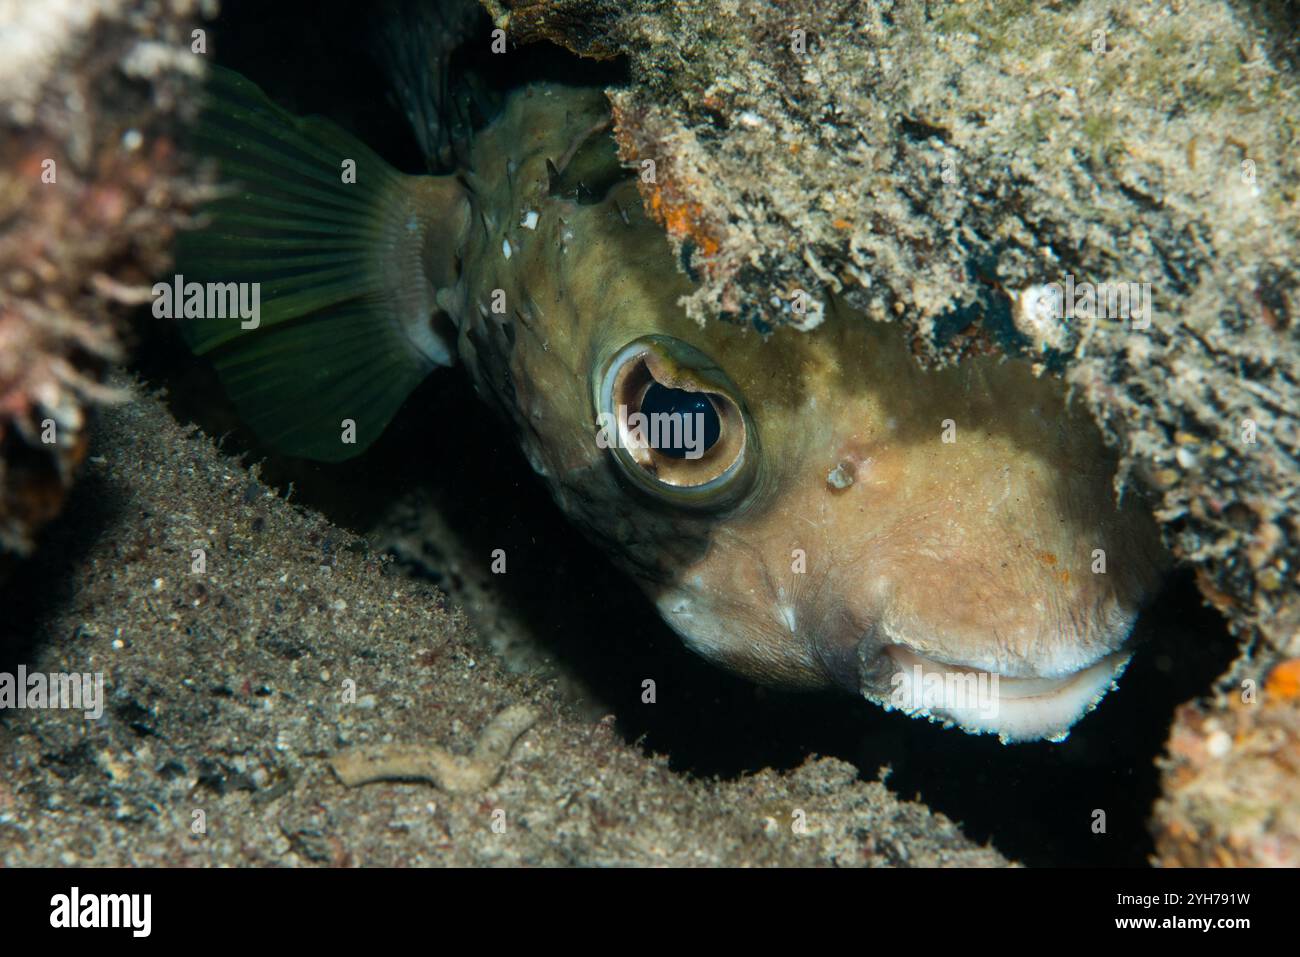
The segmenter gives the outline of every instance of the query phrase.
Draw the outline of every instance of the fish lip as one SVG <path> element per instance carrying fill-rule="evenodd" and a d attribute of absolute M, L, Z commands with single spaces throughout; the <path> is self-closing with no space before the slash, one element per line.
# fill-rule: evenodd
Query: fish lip
<path fill-rule="evenodd" d="M 1039 740 L 1064 741 L 1073 725 L 1094 708 L 1107 691 L 1112 689 L 1132 658 L 1132 649 L 1124 646 L 1062 675 L 1006 676 L 988 669 L 930 658 L 905 645 L 890 643 L 879 649 L 871 671 L 876 680 L 862 685 L 861 692 L 886 708 L 958 727 L 973 734 L 994 733 L 1005 743 Z M 937 687 L 950 675 L 962 681 L 948 686 L 968 693 L 959 700 L 936 695 Z M 880 692 L 880 677 L 887 675 L 887 690 Z M 931 675 L 943 676 L 938 682 Z"/>

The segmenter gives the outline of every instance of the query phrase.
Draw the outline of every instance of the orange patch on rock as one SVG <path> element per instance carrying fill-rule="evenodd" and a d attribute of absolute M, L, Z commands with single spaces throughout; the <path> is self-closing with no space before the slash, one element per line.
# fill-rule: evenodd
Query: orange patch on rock
<path fill-rule="evenodd" d="M 654 219 L 675 239 L 682 242 L 692 241 L 705 259 L 715 256 L 721 246 L 714 227 L 710 227 L 704 207 L 698 202 L 688 198 L 694 185 L 689 177 L 669 175 L 662 164 L 657 174 L 667 183 L 647 183 L 639 179 L 637 185 L 647 212 Z M 614 134 L 620 159 L 627 163 L 635 162 L 639 156 L 671 154 L 671 150 L 662 147 L 647 130 L 644 116 L 637 110 L 624 110 L 615 102 L 612 109 Z"/>
<path fill-rule="evenodd" d="M 1300 659 L 1291 659 L 1278 664 L 1270 673 L 1265 684 L 1265 691 L 1267 695 L 1290 700 L 1300 698 Z"/>
<path fill-rule="evenodd" d="M 703 208 L 697 203 L 689 201 L 674 201 L 666 197 L 663 190 L 656 186 L 649 196 L 650 214 L 662 224 L 668 233 L 676 239 L 693 241 L 705 257 L 715 255 L 719 248 L 718 241 L 702 226 Z"/>

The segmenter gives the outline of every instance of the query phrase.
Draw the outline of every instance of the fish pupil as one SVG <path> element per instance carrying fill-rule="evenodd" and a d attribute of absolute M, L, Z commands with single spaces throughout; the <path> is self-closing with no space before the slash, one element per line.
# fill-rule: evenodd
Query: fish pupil
<path fill-rule="evenodd" d="M 706 394 L 667 387 L 655 382 L 647 389 L 642 400 L 640 411 L 648 417 L 677 415 L 682 417 L 680 427 L 668 427 L 668 423 L 677 424 L 671 419 L 660 419 L 665 424 L 650 433 L 662 443 L 654 446 L 660 453 L 672 458 L 684 459 L 692 448 L 700 452 L 710 450 L 720 437 L 721 424 L 717 411 Z M 688 435 L 692 441 L 686 442 Z M 685 417 L 691 417 L 689 423 Z"/>

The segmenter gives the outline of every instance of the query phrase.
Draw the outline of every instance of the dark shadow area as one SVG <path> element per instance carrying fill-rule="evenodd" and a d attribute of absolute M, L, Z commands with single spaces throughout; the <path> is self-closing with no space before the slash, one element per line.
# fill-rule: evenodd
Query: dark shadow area
<path fill-rule="evenodd" d="M 425 172 L 425 163 L 407 119 L 395 103 L 388 81 L 373 52 L 374 19 L 395 3 L 356 4 L 343 0 L 282 0 L 273 4 L 258 0 L 226 0 L 210 29 L 212 60 L 252 78 L 287 109 L 299 115 L 321 114 L 345 127 L 403 172 Z M 509 48 L 503 55 L 490 50 L 492 22 L 485 12 L 480 18 L 479 34 L 457 51 L 452 61 L 452 76 L 473 74 L 476 86 L 498 97 L 532 79 L 603 87 L 627 82 L 627 65 L 621 61 L 583 61 L 547 43 Z"/>
<path fill-rule="evenodd" d="M 1062 743 L 1007 746 L 883 711 L 848 695 L 778 693 L 723 672 L 687 651 L 635 586 L 569 526 L 518 451 L 510 430 L 479 404 L 460 369 L 437 373 L 412 395 L 389 430 L 363 457 L 334 467 L 273 458 L 239 425 L 207 364 L 190 358 L 175 333 L 144 313 L 139 321 L 137 370 L 149 381 L 169 387 L 171 407 L 181 421 L 197 421 L 212 435 L 227 434 L 225 449 L 267 461 L 262 477 L 345 526 L 365 531 L 395 499 L 414 488 L 429 488 L 444 519 L 480 555 L 502 547 L 510 557 L 510 573 L 500 578 L 499 600 L 528 620 L 547 647 L 609 706 L 624 737 L 670 758 L 673 769 L 695 775 L 733 777 L 768 767 L 790 769 L 815 753 L 852 761 L 868 779 L 888 765 L 890 787 L 956 819 L 975 840 L 990 840 L 1007 856 L 1034 865 L 1144 865 L 1153 847 L 1145 824 L 1159 785 L 1155 766 L 1175 705 L 1206 691 L 1235 651 L 1219 616 L 1206 609 L 1186 576 L 1173 579 L 1138 625 L 1144 648 L 1115 692 Z M 218 61 L 243 71 L 294 110 L 325 113 L 350 128 L 404 170 L 422 166 L 403 118 L 384 98 L 382 76 L 356 48 L 362 32 L 350 4 L 293 2 L 264 11 L 262 4 L 231 0 L 213 32 Z M 551 50 L 512 54 L 521 75 L 533 75 L 550 60 L 574 77 L 586 66 Z M 657 684 L 657 704 L 641 704 L 642 680 Z M 1094 810 L 1106 811 L 1106 834 L 1092 833 Z M 588 82 L 606 84 L 608 67 L 598 67 Z"/>
<path fill-rule="evenodd" d="M 61 515 L 41 532 L 37 555 L 18 563 L 0 587 L 0 673 L 14 673 L 19 663 L 30 667 L 37 650 L 47 637 L 42 631 L 42 624 L 55 609 L 66 606 L 81 584 L 71 572 L 84 552 L 96 542 L 113 521 L 116 505 L 105 480 L 90 467 L 84 466 Z"/>

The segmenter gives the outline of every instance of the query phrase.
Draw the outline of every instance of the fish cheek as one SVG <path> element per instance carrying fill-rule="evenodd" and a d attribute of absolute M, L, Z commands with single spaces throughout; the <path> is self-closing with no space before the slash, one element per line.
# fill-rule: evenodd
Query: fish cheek
<path fill-rule="evenodd" d="M 680 569 L 671 581 L 647 584 L 646 589 L 664 619 L 693 651 L 730 670 L 760 682 L 794 688 L 814 688 L 826 686 L 827 678 L 810 645 L 795 633 L 798 622 L 772 591 L 770 570 L 749 555 L 718 545 L 716 539 L 701 562 Z"/>

